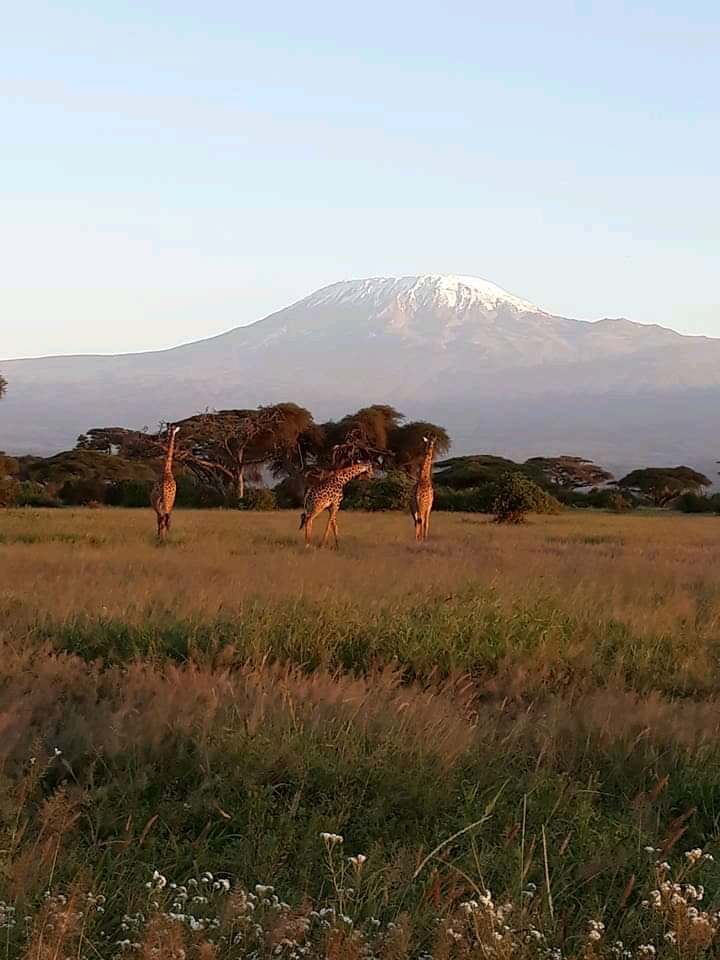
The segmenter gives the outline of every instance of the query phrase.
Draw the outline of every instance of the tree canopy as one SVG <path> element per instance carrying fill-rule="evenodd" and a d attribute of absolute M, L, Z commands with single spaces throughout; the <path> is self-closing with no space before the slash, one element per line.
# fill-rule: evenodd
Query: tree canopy
<path fill-rule="evenodd" d="M 615 483 L 619 488 L 646 497 L 656 506 L 664 506 L 675 498 L 687 493 L 699 493 L 703 487 L 711 486 L 711 481 L 703 474 L 689 467 L 683 465 L 674 467 L 649 467 L 633 470 Z"/>
<path fill-rule="evenodd" d="M 567 490 L 572 490 L 584 487 L 599 486 L 613 479 L 613 475 L 604 468 L 583 457 L 564 455 L 555 457 L 536 457 L 528 459 L 524 465 L 529 473 L 545 486 Z"/>
<path fill-rule="evenodd" d="M 522 471 L 522 467 L 513 461 L 506 458 L 484 454 L 473 455 L 453 458 L 437 462 L 435 468 L 435 479 L 438 484 L 457 490 L 473 488 L 489 483 L 497 482 L 504 473 L 518 470 Z"/>
<path fill-rule="evenodd" d="M 7 382 L 1 374 L 0 377 L 0 399 L 5 395 L 7 387 Z"/>

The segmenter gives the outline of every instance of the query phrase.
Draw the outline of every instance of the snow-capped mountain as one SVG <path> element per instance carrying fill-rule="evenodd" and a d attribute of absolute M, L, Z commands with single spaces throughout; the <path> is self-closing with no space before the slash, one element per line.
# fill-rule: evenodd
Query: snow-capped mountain
<path fill-rule="evenodd" d="M 514 457 L 563 451 L 636 463 L 679 462 L 705 453 L 714 439 L 709 412 L 720 398 L 720 339 L 683 336 L 669 329 L 619 319 L 591 322 L 558 317 L 486 280 L 462 276 L 426 275 L 344 281 L 332 284 L 263 319 L 212 338 L 164 351 L 114 356 L 76 356 L 0 362 L 10 390 L 0 406 L 0 447 L 17 452 L 48 452 L 72 445 L 78 434 L 95 425 L 156 426 L 160 420 L 177 418 L 204 409 L 292 400 L 310 407 L 318 418 L 337 416 L 371 402 L 390 402 L 410 416 L 443 422 L 455 437 L 455 453 L 491 449 Z"/>

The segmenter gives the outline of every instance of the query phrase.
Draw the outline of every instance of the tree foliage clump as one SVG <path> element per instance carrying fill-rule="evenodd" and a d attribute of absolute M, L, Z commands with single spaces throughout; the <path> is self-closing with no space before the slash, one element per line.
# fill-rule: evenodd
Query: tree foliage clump
<path fill-rule="evenodd" d="M 711 481 L 703 474 L 685 465 L 674 467 L 653 467 L 636 469 L 617 481 L 617 485 L 620 489 L 645 498 L 655 506 L 662 507 L 683 494 L 698 494 L 706 487 L 711 486 Z"/>
<path fill-rule="evenodd" d="M 558 503 L 543 490 L 540 486 L 519 471 L 506 472 L 497 483 L 496 494 L 493 506 L 494 520 L 499 523 L 523 523 L 530 512 L 545 513 L 555 512 L 559 507 Z"/>
<path fill-rule="evenodd" d="M 7 388 L 7 382 L 1 374 L 0 376 L 0 399 L 5 395 Z"/>

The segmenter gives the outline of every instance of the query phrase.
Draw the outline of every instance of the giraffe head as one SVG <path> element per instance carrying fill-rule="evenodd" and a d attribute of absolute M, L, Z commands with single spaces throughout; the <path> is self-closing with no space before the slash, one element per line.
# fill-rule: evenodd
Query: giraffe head
<path fill-rule="evenodd" d="M 423 436 L 423 440 L 425 444 L 426 448 L 426 452 L 434 450 L 437 438 L 432 434 L 428 436 Z"/>
<path fill-rule="evenodd" d="M 374 476 L 374 470 L 373 463 L 369 461 L 365 462 L 359 462 L 354 465 L 356 475 L 360 476 L 364 474 L 371 480 Z"/>

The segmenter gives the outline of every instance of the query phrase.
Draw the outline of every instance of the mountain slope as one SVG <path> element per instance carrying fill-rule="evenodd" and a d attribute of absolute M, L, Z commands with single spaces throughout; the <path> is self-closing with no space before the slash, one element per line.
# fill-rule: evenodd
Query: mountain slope
<path fill-rule="evenodd" d="M 368 402 L 391 402 L 411 416 L 443 420 L 456 438 L 455 453 L 488 448 L 514 456 L 560 451 L 607 458 L 633 454 L 631 462 L 667 462 L 667 451 L 677 451 L 676 461 L 706 454 L 713 435 L 708 413 L 720 398 L 720 339 L 686 337 L 659 326 L 640 325 L 623 319 L 588 322 L 554 316 L 482 279 L 428 274 L 421 277 L 380 278 L 334 283 L 257 322 L 202 341 L 163 351 L 129 355 L 60 357 L 0 362 L 10 388 L 0 408 L 0 446 L 11 451 L 50 452 L 72 444 L 79 433 L 94 425 L 156 426 L 160 420 L 177 418 L 207 407 L 249 406 L 289 399 L 309 406 L 319 418 L 337 416 Z M 668 406 L 676 413 L 672 424 L 667 417 Z"/>

